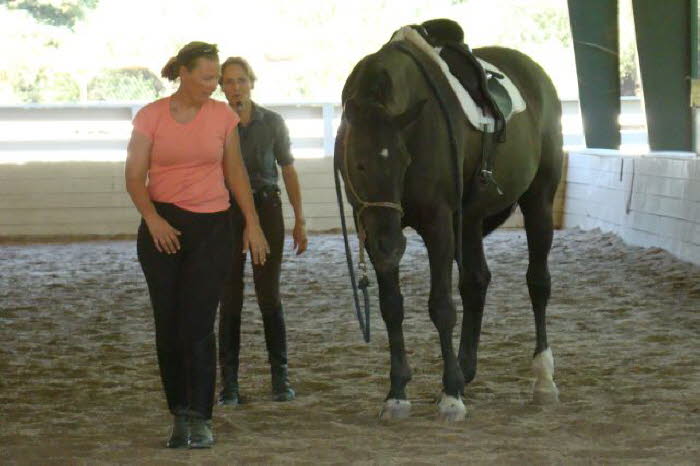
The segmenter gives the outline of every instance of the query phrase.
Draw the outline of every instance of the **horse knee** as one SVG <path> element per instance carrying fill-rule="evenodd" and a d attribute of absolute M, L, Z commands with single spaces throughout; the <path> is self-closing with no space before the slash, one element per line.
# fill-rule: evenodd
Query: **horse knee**
<path fill-rule="evenodd" d="M 482 271 L 473 273 L 469 276 L 460 282 L 460 292 L 463 296 L 468 293 L 475 292 L 482 293 L 486 291 L 491 282 L 492 276 L 491 272 L 487 269 Z"/>
<path fill-rule="evenodd" d="M 526 282 L 528 287 L 531 291 L 538 291 L 542 292 L 549 293 L 551 286 L 551 277 L 549 271 L 545 268 L 539 270 L 535 268 L 529 267 L 526 276 Z"/>
<path fill-rule="evenodd" d="M 456 323 L 456 308 L 450 296 L 445 296 L 437 298 L 431 296 L 428 303 L 431 320 L 438 329 L 453 328 Z"/>
<path fill-rule="evenodd" d="M 526 280 L 528 285 L 541 286 L 551 286 L 551 276 L 547 267 L 546 264 L 543 266 L 535 266 L 531 264 L 528 268 L 526 274 Z"/>
<path fill-rule="evenodd" d="M 383 320 L 388 327 L 394 325 L 401 325 L 403 321 L 403 296 L 400 294 L 387 294 L 380 296 L 380 308 Z"/>

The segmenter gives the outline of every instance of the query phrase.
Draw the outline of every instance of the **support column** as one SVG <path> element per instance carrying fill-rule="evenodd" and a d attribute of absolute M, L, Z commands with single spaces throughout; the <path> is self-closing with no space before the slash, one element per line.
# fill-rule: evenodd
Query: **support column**
<path fill-rule="evenodd" d="M 633 0 L 633 7 L 639 59 L 647 121 L 650 150 L 666 150 L 689 151 L 693 150 L 692 138 L 693 128 L 690 104 L 691 52 L 691 19 L 697 22 L 697 9 L 691 17 L 691 0 Z"/>
<path fill-rule="evenodd" d="M 698 0 L 690 0 L 690 37 L 691 59 L 691 75 L 692 79 L 691 94 L 693 91 L 692 86 L 698 87 L 698 93 L 700 93 L 700 36 L 698 31 L 700 24 L 700 12 L 698 9 Z M 692 136 L 693 144 L 693 148 L 696 154 L 700 154 L 700 104 L 696 104 L 692 109 L 693 129 Z"/>
<path fill-rule="evenodd" d="M 620 144 L 620 136 L 618 119 L 620 112 L 619 32 L 618 23 L 618 0 L 568 0 L 569 14 L 576 60 L 579 94 L 586 147 L 599 148 L 618 149 Z"/>

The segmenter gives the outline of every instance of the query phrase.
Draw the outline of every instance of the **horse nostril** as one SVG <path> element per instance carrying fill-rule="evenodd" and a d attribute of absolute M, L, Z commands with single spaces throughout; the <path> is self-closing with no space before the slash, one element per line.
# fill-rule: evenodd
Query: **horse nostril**
<path fill-rule="evenodd" d="M 362 164 L 357 164 L 357 167 L 356 167 L 358 171 L 363 171 L 365 170 L 365 166 Z"/>

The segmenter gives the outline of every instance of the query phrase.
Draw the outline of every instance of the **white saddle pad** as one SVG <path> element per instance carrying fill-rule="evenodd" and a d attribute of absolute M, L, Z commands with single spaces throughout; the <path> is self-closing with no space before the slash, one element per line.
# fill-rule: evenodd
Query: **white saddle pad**
<path fill-rule="evenodd" d="M 439 66 L 457 97 L 466 116 L 475 129 L 493 132 L 495 124 L 493 116 L 482 111 L 476 104 L 470 95 L 461 84 L 459 80 L 450 73 L 448 65 L 439 55 L 440 49 L 432 47 L 419 33 L 409 26 L 404 26 L 392 36 L 391 41 L 407 41 L 419 48 L 425 53 Z M 520 92 L 510 79 L 497 67 L 477 57 L 478 60 L 486 71 L 496 72 L 505 77 L 498 81 L 507 91 L 512 101 L 512 111 L 507 115 L 503 115 L 507 122 L 512 115 L 526 110 L 526 104 Z"/>

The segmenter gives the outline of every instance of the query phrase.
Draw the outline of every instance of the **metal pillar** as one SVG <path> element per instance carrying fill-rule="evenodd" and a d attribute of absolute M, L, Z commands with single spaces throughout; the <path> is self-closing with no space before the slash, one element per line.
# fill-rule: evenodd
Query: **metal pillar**
<path fill-rule="evenodd" d="M 587 147 L 618 149 L 620 144 L 620 136 L 618 118 L 620 111 L 619 39 L 618 26 L 618 0 L 568 0 L 570 23 L 573 38 L 576 61 L 579 93 L 585 138 Z"/>
<path fill-rule="evenodd" d="M 633 7 L 639 59 L 647 120 L 650 150 L 668 150 L 689 151 L 693 149 L 692 137 L 693 129 L 690 103 L 691 49 L 691 0 L 633 0 Z M 692 17 L 697 22 L 697 9 Z"/>

